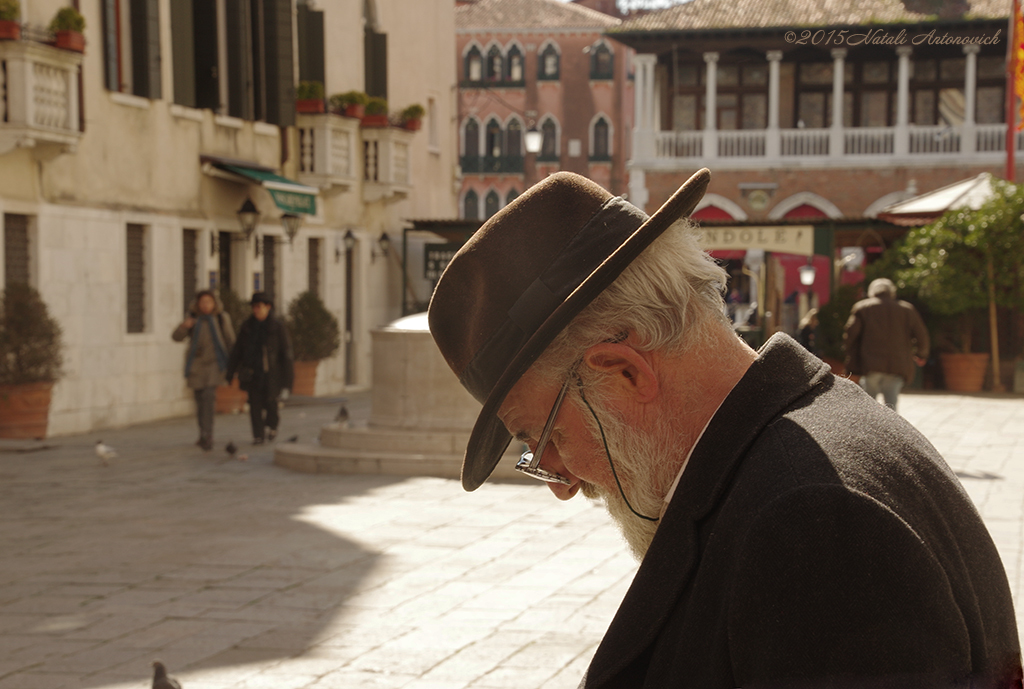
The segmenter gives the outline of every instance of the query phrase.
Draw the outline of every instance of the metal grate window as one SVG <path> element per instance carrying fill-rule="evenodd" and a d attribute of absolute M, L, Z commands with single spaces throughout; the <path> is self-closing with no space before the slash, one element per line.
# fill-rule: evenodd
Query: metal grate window
<path fill-rule="evenodd" d="M 184 311 L 187 312 L 189 306 L 195 297 L 196 291 L 198 266 L 197 262 L 198 250 L 198 239 L 199 231 L 194 229 L 183 229 L 183 248 L 182 279 L 183 289 Z"/>
<path fill-rule="evenodd" d="M 234 283 L 232 277 L 232 233 L 221 231 L 218 235 L 219 279 L 218 284 L 221 289 L 234 289 Z"/>
<path fill-rule="evenodd" d="M 269 235 L 264 235 L 262 239 L 263 243 L 263 261 L 264 283 L 263 291 L 276 305 L 277 267 L 277 246 L 276 237 Z"/>
<path fill-rule="evenodd" d="M 137 224 L 128 224 L 126 235 L 126 293 L 127 333 L 140 333 L 145 331 L 145 267 L 144 251 L 145 227 Z"/>
<path fill-rule="evenodd" d="M 321 248 L 322 240 L 318 238 L 309 238 L 308 243 L 308 290 L 315 295 L 320 297 L 320 276 Z"/>
<path fill-rule="evenodd" d="M 5 284 L 29 284 L 29 217 L 24 215 L 10 214 L 4 214 L 4 244 Z"/>

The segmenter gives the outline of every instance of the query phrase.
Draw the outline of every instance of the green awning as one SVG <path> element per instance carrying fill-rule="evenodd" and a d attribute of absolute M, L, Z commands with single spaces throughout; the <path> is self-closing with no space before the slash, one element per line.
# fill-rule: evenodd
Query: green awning
<path fill-rule="evenodd" d="M 224 163 L 214 162 L 216 167 L 243 177 L 256 183 L 267 189 L 276 205 L 285 213 L 316 215 L 316 197 L 318 190 L 291 180 L 264 169 Z"/>

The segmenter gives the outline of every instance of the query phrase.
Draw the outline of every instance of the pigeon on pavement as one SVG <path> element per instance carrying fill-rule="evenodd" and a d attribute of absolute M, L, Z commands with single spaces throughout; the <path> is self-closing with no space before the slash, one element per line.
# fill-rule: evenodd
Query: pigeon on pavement
<path fill-rule="evenodd" d="M 289 437 L 286 442 L 290 443 L 294 443 L 298 441 L 299 437 L 298 435 L 294 435 L 290 437 Z"/>
<path fill-rule="evenodd" d="M 175 679 L 168 676 L 167 671 L 162 662 L 158 661 L 154 661 L 152 665 L 154 669 L 154 675 L 152 685 L 152 689 L 182 689 L 181 684 Z"/>
<path fill-rule="evenodd" d="M 101 460 L 104 466 L 109 466 L 109 460 L 116 458 L 118 455 L 116 451 L 111 447 L 103 443 L 103 440 L 97 440 L 95 447 L 95 453 Z"/>
<path fill-rule="evenodd" d="M 234 441 L 229 441 L 225 448 L 226 452 L 230 455 L 234 456 L 237 450 L 237 446 L 232 442 Z"/>
<path fill-rule="evenodd" d="M 338 423 L 344 423 L 348 421 L 349 417 L 349 413 L 345 404 L 342 404 L 334 420 Z"/>

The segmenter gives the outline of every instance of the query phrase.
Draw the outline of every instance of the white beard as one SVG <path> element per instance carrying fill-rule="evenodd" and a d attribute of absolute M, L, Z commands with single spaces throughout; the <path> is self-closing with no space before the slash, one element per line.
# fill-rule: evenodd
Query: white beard
<path fill-rule="evenodd" d="M 664 506 L 664 498 L 678 471 L 679 464 L 672 460 L 682 449 L 689 447 L 663 416 L 654 420 L 651 428 L 638 429 L 592 402 L 593 407 L 604 429 L 610 455 L 621 486 L 633 508 L 641 515 L 658 518 Z M 582 482 L 581 491 L 586 498 L 602 502 L 619 528 L 631 552 L 639 562 L 644 558 L 660 522 L 643 519 L 633 514 L 619 490 L 610 491 L 590 483 Z M 594 438 L 603 454 L 604 448 L 596 424 L 591 423 Z M 584 405 L 583 412 L 593 423 L 593 417 Z"/>

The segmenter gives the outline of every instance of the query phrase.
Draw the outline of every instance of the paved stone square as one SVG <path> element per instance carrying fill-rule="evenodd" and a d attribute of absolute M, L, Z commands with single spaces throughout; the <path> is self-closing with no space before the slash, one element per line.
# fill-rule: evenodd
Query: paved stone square
<path fill-rule="evenodd" d="M 186 689 L 312 689 L 362 687 L 567 689 L 575 687 L 637 567 L 604 512 L 581 499 L 559 503 L 538 483 L 489 483 L 474 493 L 464 493 L 456 480 L 296 474 L 271 464 L 272 446 L 250 447 L 244 416 L 217 418 L 218 451 L 205 454 L 194 446 L 195 423 L 188 418 L 47 441 L 46 448 L 23 453 L 34 444 L 4 443 L 0 452 L 0 689 L 141 689 L 149 686 L 152 659 L 162 659 Z M 942 450 L 983 514 L 1004 558 L 1021 620 L 1024 505 L 1024 398 L 909 393 L 901 398 L 901 411 Z M 335 415 L 335 404 L 292 405 L 284 410 L 280 442 L 296 433 L 304 443 Z M 92 451 L 100 437 L 121 455 L 105 467 Z M 250 458 L 241 462 L 219 449 L 231 437 Z M 365 395 L 350 401 L 352 416 L 367 413 Z"/>

